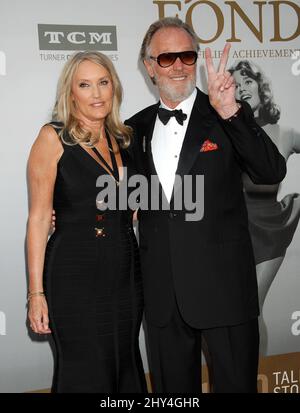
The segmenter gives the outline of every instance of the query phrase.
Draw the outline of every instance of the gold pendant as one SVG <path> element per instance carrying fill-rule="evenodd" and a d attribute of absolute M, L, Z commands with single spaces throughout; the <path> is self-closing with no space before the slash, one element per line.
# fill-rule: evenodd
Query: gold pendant
<path fill-rule="evenodd" d="M 96 233 L 95 236 L 97 237 L 101 237 L 99 236 L 104 237 L 105 237 L 104 228 L 98 228 L 96 227 L 94 228 Z"/>

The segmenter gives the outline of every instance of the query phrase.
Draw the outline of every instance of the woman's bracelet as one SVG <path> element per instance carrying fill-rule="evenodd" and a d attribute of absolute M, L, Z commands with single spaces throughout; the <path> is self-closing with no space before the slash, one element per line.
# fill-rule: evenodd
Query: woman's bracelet
<path fill-rule="evenodd" d="M 35 296 L 45 296 L 45 293 L 43 291 L 40 291 L 36 292 L 28 292 L 27 299 L 27 301 L 30 301 L 31 298 Z"/>

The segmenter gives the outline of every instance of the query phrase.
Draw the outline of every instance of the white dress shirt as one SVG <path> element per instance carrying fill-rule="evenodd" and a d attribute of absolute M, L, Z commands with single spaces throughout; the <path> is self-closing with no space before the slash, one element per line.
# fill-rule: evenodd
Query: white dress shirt
<path fill-rule="evenodd" d="M 170 202 L 174 184 L 177 167 L 182 146 L 192 110 L 197 94 L 196 88 L 191 95 L 185 100 L 180 103 L 175 109 L 179 110 L 180 109 L 188 116 L 181 126 L 177 121 L 175 117 L 171 117 L 166 125 L 163 124 L 157 116 L 154 128 L 151 144 L 152 155 L 156 171 L 160 182 L 162 186 L 168 202 Z M 161 101 L 160 107 L 170 110 L 175 110 L 168 107 Z"/>

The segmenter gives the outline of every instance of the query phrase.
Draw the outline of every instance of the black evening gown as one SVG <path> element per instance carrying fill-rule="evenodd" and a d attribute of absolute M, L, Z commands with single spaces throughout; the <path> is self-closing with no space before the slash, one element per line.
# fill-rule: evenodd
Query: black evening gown
<path fill-rule="evenodd" d="M 52 393 L 117 393 L 146 392 L 145 378 L 139 348 L 139 334 L 143 310 L 142 284 L 138 248 L 132 225 L 133 211 L 112 208 L 103 212 L 97 208 L 96 197 L 101 189 L 96 186 L 97 178 L 106 174 L 115 184 L 117 204 L 120 189 L 111 175 L 79 145 L 64 145 L 64 152 L 58 163 L 54 194 L 54 208 L 56 212 L 56 230 L 49 240 L 46 249 L 44 269 L 44 284 L 49 310 L 50 324 L 56 349 L 54 373 Z M 126 151 L 121 149 L 123 165 L 127 168 L 128 177 L 135 173 L 131 160 Z M 59 124 L 52 124 L 58 132 Z M 116 167 L 114 154 L 111 160 Z"/>

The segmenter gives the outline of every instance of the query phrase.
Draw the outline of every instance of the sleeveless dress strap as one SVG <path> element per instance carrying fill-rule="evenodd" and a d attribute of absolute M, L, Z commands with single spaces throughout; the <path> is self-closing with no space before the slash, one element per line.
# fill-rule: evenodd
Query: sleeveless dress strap
<path fill-rule="evenodd" d="M 52 121 L 48 123 L 45 125 L 49 125 L 51 126 L 55 129 L 59 131 L 62 130 L 62 129 L 64 125 L 62 122 L 54 121 Z"/>

